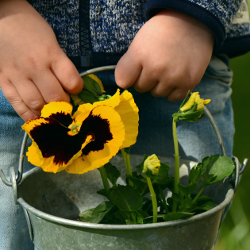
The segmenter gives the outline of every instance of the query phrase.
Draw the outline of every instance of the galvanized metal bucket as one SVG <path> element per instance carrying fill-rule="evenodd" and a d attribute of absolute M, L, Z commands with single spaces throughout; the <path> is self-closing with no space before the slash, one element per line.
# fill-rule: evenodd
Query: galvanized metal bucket
<path fill-rule="evenodd" d="M 15 202 L 23 207 L 29 229 L 30 236 L 37 250 L 83 250 L 87 249 L 104 250 L 108 249 L 123 250 L 137 250 L 141 249 L 146 250 L 160 250 L 164 249 L 175 250 L 212 250 L 215 243 L 225 208 L 229 205 L 232 200 L 239 181 L 239 177 L 242 173 L 247 163 L 247 158 L 244 162 L 241 168 L 237 158 L 233 159 L 235 163 L 235 170 L 232 176 L 219 183 L 211 186 L 205 190 L 206 195 L 211 196 L 218 206 L 208 211 L 184 220 L 141 225 L 115 225 L 84 223 L 77 220 L 79 213 L 87 209 L 94 207 L 105 199 L 95 192 L 103 187 L 99 173 L 96 169 L 83 175 L 74 175 L 62 172 L 56 174 L 43 172 L 41 168 L 36 168 L 30 171 L 22 177 L 22 171 L 23 159 L 27 137 L 27 133 L 24 138 L 20 154 L 19 171 L 16 179 L 14 168 L 11 169 L 11 180 L 7 181 L 2 171 L 0 171 L 0 176 L 5 184 L 12 187 Z M 185 160 L 181 160 L 180 174 L 182 183 L 186 185 L 190 169 L 197 163 Z M 223 141 L 217 126 L 208 110 L 205 108 L 205 112 L 212 124 L 216 133 L 223 155 L 225 155 L 225 149 Z M 125 182 L 125 170 L 121 156 L 118 155 L 112 159 L 114 165 L 119 166 L 122 176 L 119 180 L 121 184 Z M 143 155 L 131 155 L 132 167 L 137 165 L 142 161 Z M 86 72 L 84 74 L 94 73 L 101 70 L 115 69 L 113 66 L 94 69 Z M 161 157 L 161 161 L 168 163 L 170 166 L 174 166 L 174 158 Z M 166 192 L 166 197 L 170 196 L 171 192 Z"/>

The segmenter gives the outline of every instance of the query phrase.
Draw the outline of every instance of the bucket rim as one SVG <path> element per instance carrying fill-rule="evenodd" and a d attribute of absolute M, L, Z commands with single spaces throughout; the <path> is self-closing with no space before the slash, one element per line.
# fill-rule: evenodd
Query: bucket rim
<path fill-rule="evenodd" d="M 82 228 L 101 230 L 101 229 L 106 230 L 128 230 L 149 229 L 165 227 L 180 226 L 187 224 L 193 223 L 207 217 L 211 216 L 216 213 L 222 210 L 232 201 L 234 194 L 234 190 L 232 184 L 228 183 L 230 188 L 229 188 L 223 201 L 215 207 L 205 212 L 198 214 L 186 219 L 181 219 L 173 221 L 161 222 L 146 224 L 125 225 L 121 224 L 117 225 L 118 224 L 100 224 L 90 223 L 63 218 L 53 215 L 44 212 L 35 208 L 30 205 L 21 197 L 17 198 L 18 203 L 26 210 L 30 212 L 36 216 L 45 220 L 67 226 L 72 226 Z M 36 171 L 42 171 L 38 168 L 34 168 L 25 175 L 24 179 L 31 174 Z"/>

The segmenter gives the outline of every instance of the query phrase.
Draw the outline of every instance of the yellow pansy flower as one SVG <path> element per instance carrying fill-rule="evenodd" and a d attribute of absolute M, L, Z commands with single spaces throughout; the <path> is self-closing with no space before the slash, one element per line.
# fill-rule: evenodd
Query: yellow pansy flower
<path fill-rule="evenodd" d="M 128 147 L 136 142 L 138 131 L 138 109 L 131 94 L 126 90 L 120 95 L 119 90 L 115 95 L 107 100 L 92 104 L 83 104 L 79 106 L 77 110 L 72 117 L 72 106 L 64 102 L 52 102 L 44 106 L 40 118 L 26 122 L 22 127 L 29 135 L 33 141 L 27 153 L 28 159 L 34 166 L 42 167 L 44 171 L 56 173 L 65 170 L 70 173 L 81 174 L 100 167 L 107 163 L 121 148 Z"/>

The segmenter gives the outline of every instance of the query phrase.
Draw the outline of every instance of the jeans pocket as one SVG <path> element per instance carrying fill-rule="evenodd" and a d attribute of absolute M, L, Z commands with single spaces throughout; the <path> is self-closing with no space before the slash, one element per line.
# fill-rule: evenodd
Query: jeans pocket
<path fill-rule="evenodd" d="M 205 73 L 205 77 L 211 78 L 221 82 L 222 85 L 223 83 L 231 86 L 232 81 L 233 73 L 229 67 L 229 59 L 227 55 L 223 54 L 218 56 L 213 55 Z"/>

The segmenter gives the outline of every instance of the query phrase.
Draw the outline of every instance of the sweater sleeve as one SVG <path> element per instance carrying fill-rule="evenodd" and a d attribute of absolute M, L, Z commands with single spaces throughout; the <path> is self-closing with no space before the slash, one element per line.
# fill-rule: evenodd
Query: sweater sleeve
<path fill-rule="evenodd" d="M 215 37 L 215 44 L 214 51 L 216 52 L 223 44 L 226 37 L 226 31 L 230 24 L 234 16 L 238 10 L 242 1 L 243 0 L 148 0 L 145 6 L 145 10 L 146 18 L 149 19 L 160 11 L 164 8 L 176 10 L 186 14 L 198 20 L 207 26 L 213 33 Z"/>

